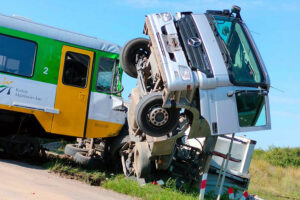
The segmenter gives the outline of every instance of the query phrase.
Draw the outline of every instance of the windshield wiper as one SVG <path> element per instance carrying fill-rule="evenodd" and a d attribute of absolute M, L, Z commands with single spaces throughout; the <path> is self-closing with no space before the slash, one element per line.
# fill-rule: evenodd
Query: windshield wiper
<path fill-rule="evenodd" d="M 227 62 L 231 64 L 232 62 L 231 55 L 229 49 L 228 50 L 227 46 L 224 41 L 221 37 L 217 30 L 216 29 L 215 27 L 214 30 L 214 31 L 218 33 L 219 34 L 217 34 L 221 42 L 223 48 L 224 50 L 225 48 L 226 54 L 227 52 L 225 61 L 227 64 Z M 216 24 L 219 30 L 220 30 L 220 28 L 218 22 L 214 17 L 215 16 L 212 16 L 213 20 Z M 214 24 L 213 22 L 212 25 Z"/>

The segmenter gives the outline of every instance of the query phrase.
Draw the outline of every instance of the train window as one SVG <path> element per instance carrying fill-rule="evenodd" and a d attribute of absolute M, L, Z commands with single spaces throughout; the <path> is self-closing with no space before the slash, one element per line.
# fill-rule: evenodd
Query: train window
<path fill-rule="evenodd" d="M 35 59 L 37 45 L 34 42 L 17 38 L 12 37 L 0 34 L 0 71 L 3 72 L 19 75 L 28 77 L 32 77 Z"/>
<path fill-rule="evenodd" d="M 64 69 L 63 74 L 63 78 L 62 82 L 66 85 L 69 85 L 83 88 L 86 87 L 87 81 L 88 69 L 90 61 L 90 57 L 87 55 L 77 53 L 73 52 L 67 52 L 65 58 Z"/>
<path fill-rule="evenodd" d="M 103 92 L 111 92 L 112 88 L 113 77 L 114 73 L 114 69 L 117 64 L 117 61 L 113 59 L 105 58 L 100 58 L 98 66 L 98 73 L 96 87 L 97 90 Z"/>

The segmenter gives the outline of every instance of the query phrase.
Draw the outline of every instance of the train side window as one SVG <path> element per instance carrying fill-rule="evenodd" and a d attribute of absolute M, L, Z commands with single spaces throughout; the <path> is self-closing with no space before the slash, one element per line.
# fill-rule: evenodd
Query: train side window
<path fill-rule="evenodd" d="M 64 68 L 62 82 L 66 85 L 68 85 L 78 87 L 85 88 L 87 84 L 87 81 L 88 69 L 90 61 L 90 57 L 87 55 L 77 53 L 73 52 L 67 52 L 65 58 Z"/>
<path fill-rule="evenodd" d="M 28 77 L 32 77 L 36 53 L 37 46 L 34 42 L 0 34 L 0 71 L 3 72 L 19 75 Z"/>
<path fill-rule="evenodd" d="M 97 90 L 103 92 L 111 92 L 114 72 L 115 65 L 117 64 L 117 61 L 113 59 L 106 58 L 102 57 L 104 58 L 100 58 L 98 66 L 98 71 L 96 87 Z"/>

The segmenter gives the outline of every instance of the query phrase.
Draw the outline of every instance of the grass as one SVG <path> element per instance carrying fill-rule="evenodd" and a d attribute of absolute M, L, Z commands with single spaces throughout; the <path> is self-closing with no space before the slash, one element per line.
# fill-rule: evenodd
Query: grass
<path fill-rule="evenodd" d="M 98 185 L 107 189 L 113 190 L 120 193 L 148 200 L 164 200 L 168 199 L 181 200 L 195 200 L 199 199 L 197 192 L 183 192 L 177 189 L 175 183 L 173 179 L 168 180 L 164 187 L 158 185 L 148 184 L 142 186 L 134 180 L 127 179 L 124 175 L 120 174 L 115 175 L 115 174 L 107 172 L 102 172 L 98 170 L 94 169 L 88 169 L 82 166 L 75 164 L 74 162 L 67 159 L 62 159 L 52 158 L 51 160 L 43 164 L 43 167 L 55 173 L 57 173 L 64 177 L 75 179 L 85 182 L 92 185 Z M 210 195 L 205 199 L 212 199 Z M 221 198 L 225 200 L 227 198 Z"/>
<path fill-rule="evenodd" d="M 117 175 L 115 177 L 104 182 L 102 186 L 105 188 L 114 190 L 114 191 L 132 196 L 138 197 L 143 199 L 152 200 L 165 200 L 169 199 L 180 200 L 193 200 L 198 199 L 198 194 L 190 194 L 182 193 L 179 191 L 175 189 L 171 188 L 162 188 L 162 187 L 150 184 L 146 184 L 145 186 L 141 186 L 135 181 L 126 179 L 123 175 Z"/>
<path fill-rule="evenodd" d="M 268 151 L 258 150 L 255 151 L 252 162 L 250 168 L 251 182 L 250 180 L 249 192 L 252 194 L 257 194 L 261 197 L 265 199 L 277 200 L 288 199 L 300 199 L 300 168 L 298 162 L 300 159 L 300 155 L 294 152 L 299 152 L 299 148 L 279 148 L 271 147 Z"/>
<path fill-rule="evenodd" d="M 268 151 L 256 150 L 251 163 L 250 170 L 251 179 L 249 189 L 249 194 L 258 194 L 261 198 L 273 200 L 291 199 L 300 200 L 300 168 L 297 160 L 299 159 L 298 152 L 299 148 L 279 148 L 271 147 Z M 93 169 L 88 169 L 78 165 L 73 162 L 66 159 L 53 159 L 43 165 L 46 168 L 53 172 L 58 173 L 63 176 L 80 180 L 92 185 L 99 185 L 104 188 L 113 190 L 117 192 L 143 199 L 150 200 L 178 199 L 183 200 L 194 200 L 198 199 L 198 192 L 185 192 L 176 188 L 176 183 L 171 178 L 163 187 L 151 184 L 147 184 L 143 186 L 139 185 L 137 182 L 124 177 L 124 175 L 101 171 Z M 210 195 L 205 199 L 215 199 Z M 223 200 L 228 198 L 223 196 Z"/>
<path fill-rule="evenodd" d="M 61 176 L 68 177 L 82 181 L 92 185 L 100 185 L 103 181 L 108 179 L 111 178 L 111 175 L 107 173 L 94 169 L 89 169 L 85 167 L 78 165 L 72 161 L 71 161 L 67 159 L 51 158 L 49 162 L 44 163 L 43 166 L 44 168 L 49 170 L 52 172 L 60 174 Z"/>

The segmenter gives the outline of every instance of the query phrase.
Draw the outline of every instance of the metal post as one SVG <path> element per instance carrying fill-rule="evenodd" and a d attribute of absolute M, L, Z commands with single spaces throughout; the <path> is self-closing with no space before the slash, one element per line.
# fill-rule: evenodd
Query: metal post
<path fill-rule="evenodd" d="M 208 173 L 204 173 L 202 176 L 200 186 L 199 198 L 200 200 L 204 200 L 205 191 L 207 182 L 207 177 Z"/>
<path fill-rule="evenodd" d="M 234 136 L 235 138 L 235 133 L 233 133 L 232 136 L 230 144 L 228 153 L 227 154 L 225 163 L 225 167 L 223 171 L 223 174 L 220 187 L 218 195 L 217 200 L 220 200 L 222 192 L 225 179 L 226 175 L 226 173 L 228 165 L 229 159 L 231 156 L 231 152 L 233 144 Z"/>
<path fill-rule="evenodd" d="M 217 190 L 217 189 L 219 185 L 220 179 L 223 172 L 225 161 L 227 159 L 223 158 L 222 164 L 220 169 L 218 177 L 214 191 L 215 194 Z"/>
<path fill-rule="evenodd" d="M 202 151 L 204 152 L 204 155 L 202 159 L 200 160 L 202 161 L 201 164 L 199 171 L 201 178 L 200 182 L 199 195 L 199 200 L 203 200 L 204 198 L 205 191 L 206 187 L 207 177 L 209 169 L 212 156 L 212 152 L 214 149 L 217 141 L 217 137 L 215 136 L 209 136 L 211 137 L 207 137 L 204 143 Z"/>

